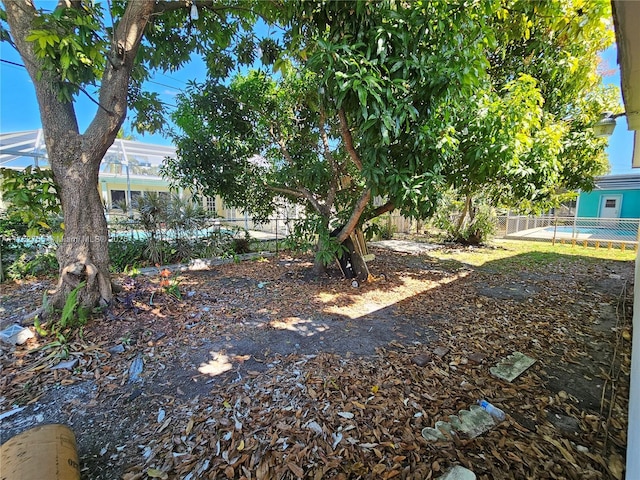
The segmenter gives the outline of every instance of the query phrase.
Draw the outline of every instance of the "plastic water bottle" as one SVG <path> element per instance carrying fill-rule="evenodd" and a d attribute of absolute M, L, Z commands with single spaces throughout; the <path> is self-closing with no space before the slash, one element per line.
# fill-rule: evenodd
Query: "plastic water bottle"
<path fill-rule="evenodd" d="M 482 408 L 493 417 L 500 422 L 505 420 L 506 418 L 505 412 L 487 401 L 483 399 L 477 401 L 478 405 Z"/>

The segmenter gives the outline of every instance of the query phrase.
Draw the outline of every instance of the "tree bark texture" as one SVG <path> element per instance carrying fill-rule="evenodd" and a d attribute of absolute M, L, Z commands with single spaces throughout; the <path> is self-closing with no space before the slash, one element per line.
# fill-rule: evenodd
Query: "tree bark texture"
<path fill-rule="evenodd" d="M 97 187 L 99 166 L 103 157 L 89 158 L 88 153 L 83 153 L 81 147 L 73 144 L 78 141 L 79 135 L 69 141 L 69 153 L 57 152 L 50 160 L 56 181 L 59 187 L 65 226 L 63 239 L 56 252 L 60 267 L 58 284 L 52 300 L 57 307 L 63 305 L 69 292 L 84 280 L 87 286 L 79 292 L 79 302 L 86 307 L 110 303 L 112 296 L 109 268 L 108 231 L 102 201 Z M 81 152 L 78 158 L 72 159 L 73 152 Z M 63 150 L 66 142 L 61 142 Z"/>

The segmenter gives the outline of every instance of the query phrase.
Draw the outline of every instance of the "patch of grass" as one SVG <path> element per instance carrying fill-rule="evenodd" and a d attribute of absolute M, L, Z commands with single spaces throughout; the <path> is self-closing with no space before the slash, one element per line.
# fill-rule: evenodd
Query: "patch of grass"
<path fill-rule="evenodd" d="M 455 261 L 476 267 L 480 267 L 487 263 L 504 259 L 512 259 L 509 263 L 510 269 L 516 269 L 520 267 L 528 267 L 543 266 L 551 262 L 559 261 L 563 257 L 572 256 L 577 261 L 611 260 L 616 261 L 633 261 L 636 257 L 636 252 L 629 248 L 623 251 L 619 248 L 614 248 L 610 250 L 605 246 L 598 249 L 592 246 L 586 248 L 580 245 L 575 246 L 558 244 L 554 245 L 546 242 L 532 242 L 500 239 L 492 241 L 489 245 L 479 247 L 439 250 L 431 252 L 430 256 L 443 260 Z"/>

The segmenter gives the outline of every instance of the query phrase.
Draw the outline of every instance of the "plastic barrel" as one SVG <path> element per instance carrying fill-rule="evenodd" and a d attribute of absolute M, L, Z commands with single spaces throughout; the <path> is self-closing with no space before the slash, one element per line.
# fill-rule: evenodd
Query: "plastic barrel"
<path fill-rule="evenodd" d="M 49 424 L 33 428 L 11 438 L 0 447 L 0 480 L 80 480 L 80 471 L 75 436 L 72 430 L 64 424 Z"/>

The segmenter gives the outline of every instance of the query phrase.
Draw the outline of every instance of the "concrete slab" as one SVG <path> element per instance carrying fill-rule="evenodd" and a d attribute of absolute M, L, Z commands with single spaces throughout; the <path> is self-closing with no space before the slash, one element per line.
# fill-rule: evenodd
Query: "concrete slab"
<path fill-rule="evenodd" d="M 404 253 L 417 254 L 421 254 L 438 249 L 442 248 L 441 245 L 401 240 L 381 240 L 383 241 L 369 242 L 369 245 L 394 251 Z"/>
<path fill-rule="evenodd" d="M 496 424 L 492 416 L 479 406 L 477 405 L 473 405 L 467 410 L 461 410 L 457 416 L 450 416 L 450 423 L 454 429 L 469 438 L 474 438 L 484 433 L 494 427 Z"/>
<path fill-rule="evenodd" d="M 422 436 L 427 440 L 433 442 L 450 440 L 451 436 L 460 434 L 468 438 L 474 438 L 493 428 L 496 424 L 492 416 L 478 405 L 473 405 L 467 410 L 462 410 L 456 415 L 449 416 L 449 422 L 441 421 L 437 421 L 434 428 L 427 427 L 422 430 Z"/>
<path fill-rule="evenodd" d="M 0 340 L 6 343 L 13 345 L 20 345 L 24 344 L 27 340 L 35 336 L 33 332 L 30 329 L 17 324 L 13 324 L 8 327 L 0 332 Z"/>
<path fill-rule="evenodd" d="M 455 466 L 449 470 L 442 476 L 437 478 L 439 480 L 476 480 L 476 475 L 470 470 L 464 467 L 460 466 Z"/>
<path fill-rule="evenodd" d="M 502 360 L 495 366 L 489 369 L 491 374 L 510 383 L 518 377 L 535 363 L 536 360 L 519 352 L 515 352 Z"/>

